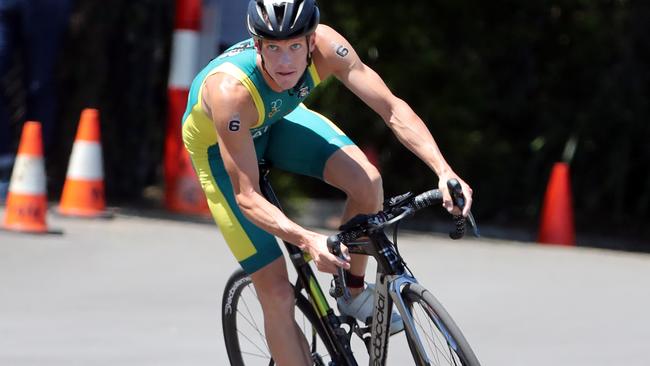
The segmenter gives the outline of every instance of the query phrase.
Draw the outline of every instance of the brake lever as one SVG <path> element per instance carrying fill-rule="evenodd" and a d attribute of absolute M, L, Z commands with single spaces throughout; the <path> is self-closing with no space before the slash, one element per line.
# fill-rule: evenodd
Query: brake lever
<path fill-rule="evenodd" d="M 349 290 L 347 285 L 345 282 L 345 271 L 340 267 L 336 269 L 337 275 L 334 275 L 334 287 L 330 287 L 330 296 L 335 297 L 333 298 L 338 298 L 342 296 L 345 301 L 349 301 L 352 297 Z"/>
<path fill-rule="evenodd" d="M 470 226 L 471 226 L 473 231 L 473 235 L 478 238 L 479 237 L 481 236 L 480 233 L 479 229 L 473 216 L 472 212 L 470 211 L 467 216 L 467 220 L 469 221 Z"/>
<path fill-rule="evenodd" d="M 345 279 L 345 273 L 343 268 L 337 267 L 337 275 L 334 275 L 334 286 L 330 288 L 329 292 L 332 297 L 337 298 L 342 296 L 347 301 L 351 300 L 351 295 L 347 286 Z M 327 245 L 331 253 L 340 258 L 344 260 L 344 257 L 340 246 L 341 244 L 336 234 L 327 238 Z"/>

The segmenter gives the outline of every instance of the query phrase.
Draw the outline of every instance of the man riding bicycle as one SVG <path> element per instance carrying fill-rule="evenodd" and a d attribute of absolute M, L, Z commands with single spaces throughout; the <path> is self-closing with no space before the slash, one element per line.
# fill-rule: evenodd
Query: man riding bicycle
<path fill-rule="evenodd" d="M 345 261 L 328 252 L 325 236 L 300 226 L 289 219 L 260 194 L 258 160 L 263 158 L 279 169 L 318 178 L 346 193 L 347 197 L 343 218 L 344 222 L 358 214 L 378 212 L 383 202 L 382 180 L 379 173 L 362 152 L 338 127 L 325 117 L 307 108 L 301 103 L 322 80 L 334 76 L 371 108 L 378 113 L 403 144 L 429 166 L 439 177 L 439 187 L 444 193 L 444 207 L 455 211 L 445 182 L 453 177 L 459 180 L 467 203 L 462 214 L 470 211 L 472 190 L 447 164 L 425 124 L 406 103 L 393 95 L 379 76 L 361 61 L 349 42 L 333 29 L 319 23 L 319 10 L 314 0 L 250 0 L 246 22 L 252 38 L 234 45 L 209 63 L 193 81 L 182 126 L 184 143 L 190 155 L 214 218 L 236 259 L 251 277 L 263 309 L 266 335 L 272 356 L 278 365 L 309 365 L 311 360 L 307 343 L 294 321 L 294 294 L 289 281 L 285 262 L 275 236 L 295 245 L 311 255 L 319 271 L 335 273 L 338 266 L 344 268 L 352 299 L 348 302 L 339 299 L 339 311 L 363 321 L 372 314 L 373 286 L 363 288 L 367 257 L 353 255 Z M 394 312 L 391 324 L 391 334 L 404 329 L 400 318 Z"/>

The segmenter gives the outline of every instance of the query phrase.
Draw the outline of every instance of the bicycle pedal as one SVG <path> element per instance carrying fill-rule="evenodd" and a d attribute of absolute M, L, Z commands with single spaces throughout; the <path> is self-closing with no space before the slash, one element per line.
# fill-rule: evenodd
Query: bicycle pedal
<path fill-rule="evenodd" d="M 323 362 L 322 358 L 318 353 L 314 352 L 311 354 L 312 360 L 314 366 L 325 366 L 324 362 Z"/>
<path fill-rule="evenodd" d="M 342 324 L 346 324 L 351 327 L 356 323 L 356 319 L 353 317 L 346 315 L 341 314 L 341 315 L 338 316 L 339 322 Z"/>
<path fill-rule="evenodd" d="M 335 334 L 338 336 L 347 336 L 348 334 L 348 332 L 343 328 L 339 327 L 339 328 L 334 329 Z"/>

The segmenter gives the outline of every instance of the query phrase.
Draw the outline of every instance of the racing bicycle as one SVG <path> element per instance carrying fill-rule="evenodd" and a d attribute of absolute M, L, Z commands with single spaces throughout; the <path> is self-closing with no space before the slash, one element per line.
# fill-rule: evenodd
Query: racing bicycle
<path fill-rule="evenodd" d="M 386 365 L 390 341 L 400 334 L 405 334 L 406 342 L 402 349 L 410 351 L 415 365 L 451 365 L 480 366 L 479 361 L 459 328 L 434 295 L 419 283 L 400 254 L 397 244 L 398 223 L 419 210 L 442 202 L 442 192 L 436 189 L 417 195 L 408 193 L 385 200 L 383 210 L 373 215 L 358 215 L 340 227 L 340 232 L 328 238 L 328 247 L 333 254 L 342 257 L 341 244 L 347 246 L 349 253 L 372 256 L 377 263 L 373 316 L 364 324 L 351 317 L 339 314 L 330 306 L 310 264 L 311 258 L 294 245 L 284 242 L 297 275 L 294 287 L 296 322 L 308 340 L 314 365 L 343 366 L 359 365 L 351 345 L 354 338 L 360 339 L 365 348 L 370 365 Z M 275 365 L 266 342 L 261 306 L 250 278 L 242 269 L 234 272 L 227 282 L 222 299 L 223 334 L 230 363 L 235 366 Z M 263 195 L 280 209 L 280 205 L 269 181 L 269 164 L 260 163 L 260 187 Z M 475 236 L 479 233 L 471 212 L 466 218 L 460 215 L 454 216 L 455 228 L 450 234 L 451 239 L 461 239 L 469 222 Z M 346 285 L 343 270 L 339 268 L 338 274 L 333 276 L 329 293 L 334 298 L 350 296 Z M 404 321 L 404 331 L 394 336 L 389 336 L 390 316 L 394 305 Z M 448 184 L 455 205 L 462 209 L 464 202 L 459 182 L 451 179 Z M 385 229 L 393 225 L 393 241 L 386 235 Z"/>

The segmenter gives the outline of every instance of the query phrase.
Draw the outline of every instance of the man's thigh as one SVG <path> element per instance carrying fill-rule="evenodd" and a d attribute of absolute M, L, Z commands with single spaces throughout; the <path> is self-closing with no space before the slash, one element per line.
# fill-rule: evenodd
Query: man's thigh
<path fill-rule="evenodd" d="M 298 174 L 310 176 L 323 180 L 325 167 L 330 158 L 343 147 L 354 146 L 353 142 L 333 123 L 325 117 L 301 105 L 282 120 L 278 122 L 271 127 L 268 144 L 265 156 L 276 168 Z"/>

